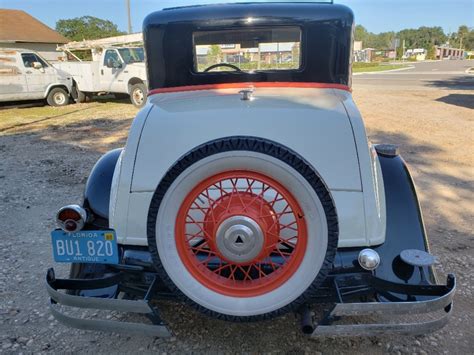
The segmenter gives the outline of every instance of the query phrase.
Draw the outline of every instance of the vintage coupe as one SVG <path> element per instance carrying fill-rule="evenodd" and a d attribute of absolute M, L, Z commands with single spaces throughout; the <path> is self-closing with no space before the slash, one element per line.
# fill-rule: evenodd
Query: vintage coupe
<path fill-rule="evenodd" d="M 169 336 L 170 331 L 160 317 L 154 299 L 170 299 L 186 303 L 211 316 L 230 321 L 265 320 L 292 310 L 301 316 L 302 330 L 314 336 L 430 332 L 445 325 L 451 311 L 456 279 L 449 274 L 446 285 L 437 284 L 417 196 L 407 167 L 394 145 L 373 145 L 368 142 L 362 118 L 351 96 L 351 67 L 354 15 L 346 6 L 317 3 L 245 3 L 172 8 L 150 14 L 143 24 L 150 93 L 146 105 L 133 121 L 125 148 L 108 152 L 95 165 L 86 184 L 83 204 L 64 206 L 57 214 L 58 229 L 51 233 L 55 261 L 72 263 L 69 279 L 57 279 L 52 268 L 47 271 L 47 285 L 53 314 L 61 321 L 79 328 Z M 154 324 L 136 323 L 73 317 L 62 306 L 144 313 Z M 353 316 L 389 314 L 389 322 L 355 323 Z M 331 305 L 326 316 L 315 319 L 313 307 L 317 302 Z M 403 314 L 430 314 L 427 320 L 393 320 Z"/>

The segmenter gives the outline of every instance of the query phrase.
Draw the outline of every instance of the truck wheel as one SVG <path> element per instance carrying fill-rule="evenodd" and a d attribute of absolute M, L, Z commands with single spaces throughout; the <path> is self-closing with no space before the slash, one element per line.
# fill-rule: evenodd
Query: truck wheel
<path fill-rule="evenodd" d="M 257 138 L 233 137 L 218 140 L 205 144 L 191 151 L 175 163 L 160 182 L 153 196 L 149 209 L 147 230 L 148 242 L 155 266 L 160 276 L 171 290 L 198 309 L 217 318 L 234 321 L 250 321 L 269 318 L 296 309 L 315 295 L 331 269 L 338 243 L 338 225 L 335 207 L 329 191 L 313 168 L 294 152 L 278 144 Z"/>
<path fill-rule="evenodd" d="M 135 107 L 140 108 L 144 106 L 146 102 L 146 94 L 147 90 L 145 85 L 143 83 L 139 83 L 131 86 L 130 93 L 130 99 L 132 103 Z"/>
<path fill-rule="evenodd" d="M 68 104 L 69 102 L 69 95 L 64 89 L 60 88 L 53 88 L 49 93 L 47 97 L 47 103 L 51 106 L 64 106 Z"/>

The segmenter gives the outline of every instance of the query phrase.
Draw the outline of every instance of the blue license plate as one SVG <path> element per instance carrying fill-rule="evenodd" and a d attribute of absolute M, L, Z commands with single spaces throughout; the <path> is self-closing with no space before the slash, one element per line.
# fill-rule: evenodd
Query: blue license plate
<path fill-rule="evenodd" d="M 118 264 L 118 249 L 116 236 L 114 230 L 86 231 L 82 231 L 74 233 L 68 233 L 58 229 L 51 232 L 54 260 L 57 262 L 80 263 Z"/>

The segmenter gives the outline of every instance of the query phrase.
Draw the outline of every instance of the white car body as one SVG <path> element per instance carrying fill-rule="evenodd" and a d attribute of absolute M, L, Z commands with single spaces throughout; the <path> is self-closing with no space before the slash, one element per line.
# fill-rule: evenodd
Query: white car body
<path fill-rule="evenodd" d="M 31 50 L 17 49 L 0 49 L 0 102 L 28 100 L 45 99 L 52 88 L 59 87 L 64 89 L 70 94 L 72 85 L 72 79 L 70 75 L 63 71 L 54 67 L 37 53 Z M 33 68 L 30 58 L 36 62 L 41 63 L 41 67 Z"/>
<path fill-rule="evenodd" d="M 100 93 L 104 92 L 111 93 L 120 93 L 129 94 L 131 86 L 137 83 L 146 83 L 146 70 L 144 62 L 139 62 L 127 64 L 122 57 L 117 48 L 104 48 L 99 61 L 71 61 L 55 63 L 56 67 L 69 73 L 74 79 L 78 90 L 82 92 L 95 93 Z M 106 62 L 108 53 L 114 53 L 119 59 L 122 67 L 108 67 Z"/>
<path fill-rule="evenodd" d="M 150 202 L 157 185 L 170 167 L 182 156 L 197 146 L 218 138 L 234 136 L 253 136 L 277 142 L 298 153 L 316 170 L 329 189 L 334 199 L 339 221 L 339 247 L 354 247 L 378 245 L 384 243 L 386 222 L 385 199 L 382 177 L 377 155 L 367 140 L 364 124 L 349 92 L 331 88 L 277 88 L 257 87 L 254 92 L 254 101 L 242 101 L 239 92 L 245 85 L 239 88 L 155 94 L 149 97 L 147 105 L 138 115 L 131 128 L 126 146 L 115 169 L 110 202 L 110 227 L 116 230 L 120 243 L 128 245 L 147 245 L 147 219 Z"/>

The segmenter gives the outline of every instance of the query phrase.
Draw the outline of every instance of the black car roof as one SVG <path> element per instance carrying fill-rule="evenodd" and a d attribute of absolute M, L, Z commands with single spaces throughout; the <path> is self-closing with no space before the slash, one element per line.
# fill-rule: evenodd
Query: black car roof
<path fill-rule="evenodd" d="M 181 86 L 241 82 L 290 81 L 332 83 L 350 85 L 350 60 L 352 49 L 353 13 L 347 6 L 325 3 L 279 3 L 246 3 L 194 6 L 167 9 L 149 14 L 144 21 L 143 29 L 150 89 Z M 292 71 L 242 73 L 228 72 L 203 74 L 194 72 L 193 32 L 248 27 L 255 27 L 276 26 L 299 26 L 302 30 L 302 66 L 300 70 Z M 252 24 L 247 23 L 248 18 L 253 18 Z"/>

